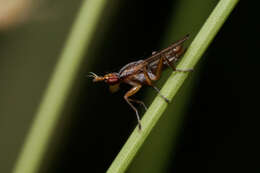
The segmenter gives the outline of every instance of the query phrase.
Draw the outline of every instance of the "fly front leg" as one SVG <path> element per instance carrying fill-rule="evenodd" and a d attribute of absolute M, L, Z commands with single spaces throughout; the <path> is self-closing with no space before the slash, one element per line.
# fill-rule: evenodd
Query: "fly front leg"
<path fill-rule="evenodd" d="M 134 101 L 131 99 L 127 97 L 129 97 L 133 95 L 139 91 L 142 86 L 143 85 L 139 85 L 138 83 L 138 85 L 131 88 L 124 96 L 124 98 L 126 101 L 131 107 L 135 112 L 137 117 L 138 123 L 138 127 L 140 131 L 141 129 L 141 122 L 140 117 L 138 111 L 130 101 Z"/>

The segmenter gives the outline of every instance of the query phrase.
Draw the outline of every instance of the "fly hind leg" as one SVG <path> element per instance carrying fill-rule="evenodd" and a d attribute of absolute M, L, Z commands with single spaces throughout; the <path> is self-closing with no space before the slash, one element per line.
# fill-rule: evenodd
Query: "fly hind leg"
<path fill-rule="evenodd" d="M 182 72 L 189 72 L 194 70 L 192 69 L 176 69 L 176 67 L 171 63 L 167 57 L 162 58 L 165 60 L 163 61 L 166 61 L 168 66 L 170 66 L 171 67 L 173 71 Z M 177 56 L 175 58 L 176 60 L 182 55 L 184 51 L 180 51 L 182 52 L 176 54 L 175 56 Z"/>

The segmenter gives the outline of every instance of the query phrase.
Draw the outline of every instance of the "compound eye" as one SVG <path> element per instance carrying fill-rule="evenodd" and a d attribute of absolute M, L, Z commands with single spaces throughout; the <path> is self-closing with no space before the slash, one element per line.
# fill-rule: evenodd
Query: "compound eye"
<path fill-rule="evenodd" d="M 106 82 L 110 84 L 114 84 L 118 82 L 118 78 L 112 77 L 113 78 L 109 78 Z"/>
<path fill-rule="evenodd" d="M 119 82 L 119 78 L 117 74 L 113 73 L 109 73 L 111 74 L 107 74 L 104 78 L 104 80 L 107 84 L 111 85 L 115 84 Z"/>

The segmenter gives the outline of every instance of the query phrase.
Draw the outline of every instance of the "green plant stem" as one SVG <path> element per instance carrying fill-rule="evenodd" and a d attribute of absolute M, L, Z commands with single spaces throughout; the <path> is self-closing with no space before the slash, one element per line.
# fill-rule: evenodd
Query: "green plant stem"
<path fill-rule="evenodd" d="M 72 31 L 69 36 L 55 69 L 36 114 L 36 115 L 31 128 L 26 138 L 21 152 L 13 169 L 13 173 L 33 173 L 38 171 L 42 159 L 47 149 L 49 140 L 55 129 L 55 126 L 63 108 L 68 95 L 69 95 L 70 90 L 77 73 L 78 68 L 83 58 L 83 54 L 86 53 L 97 24 L 97 22 L 106 2 L 105 0 L 84 0 L 76 20 L 72 28 Z"/>
<path fill-rule="evenodd" d="M 196 71 L 191 73 L 188 80 L 186 80 L 178 92 L 174 97 L 174 102 L 170 103 L 163 115 L 159 120 L 139 151 L 127 169 L 127 173 L 146 172 L 151 173 L 166 172 L 171 163 L 171 158 L 175 157 L 176 151 L 176 145 L 178 144 L 180 132 L 181 132 L 184 118 L 187 112 L 186 106 L 187 107 L 194 87 L 199 76 L 199 71 L 203 65 L 196 66 Z M 194 1 L 188 0 L 180 0 L 172 4 L 173 7 L 171 16 L 167 25 L 167 31 L 163 35 L 165 37 L 162 42 L 163 43 L 162 47 L 166 47 L 170 43 L 176 39 L 180 38 L 188 32 L 191 34 L 191 40 L 186 41 L 185 45 L 188 45 L 196 35 L 207 18 L 218 2 L 210 0 L 198 0 Z M 161 77 L 161 79 L 155 84 L 159 86 L 164 83 L 172 71 L 170 68 Z M 150 103 L 153 97 L 154 100 L 153 94 L 148 94 L 153 91 L 149 91 L 150 92 L 146 94 L 145 101 Z M 195 9 L 194 6 L 200 7 Z M 182 22 L 184 21 L 190 21 L 188 22 Z"/>
<path fill-rule="evenodd" d="M 217 5 L 198 33 L 185 54 L 182 60 L 179 64 L 177 68 L 184 69 L 193 68 L 199 60 L 227 18 L 235 6 L 238 2 L 238 0 L 221 0 Z M 107 171 L 109 173 L 120 173 L 125 171 L 142 145 L 149 134 L 165 110 L 167 105 L 163 99 L 157 96 L 147 111 L 142 119 L 142 131 L 139 131 L 136 127 L 135 129 L 111 165 Z M 179 73 L 173 72 L 174 75 L 170 77 L 162 88 L 161 93 L 169 99 L 172 100 L 178 90 L 181 86 L 188 75 L 189 74 L 183 73 Z"/>

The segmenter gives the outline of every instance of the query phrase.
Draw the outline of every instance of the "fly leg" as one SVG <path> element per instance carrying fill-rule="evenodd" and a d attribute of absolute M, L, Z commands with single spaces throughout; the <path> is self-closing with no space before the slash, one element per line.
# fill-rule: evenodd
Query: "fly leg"
<path fill-rule="evenodd" d="M 167 64 L 174 70 L 172 71 L 183 72 L 189 72 L 194 70 L 192 69 L 176 69 L 176 67 L 171 63 L 167 57 L 162 58 L 167 62 Z M 176 59 L 177 59 L 179 55 L 177 53 L 176 55 Z"/>
<path fill-rule="evenodd" d="M 124 96 L 124 98 L 126 101 L 131 107 L 135 112 L 137 117 L 138 123 L 138 127 L 140 131 L 141 129 L 141 122 L 140 117 L 137 110 L 134 106 L 130 101 L 132 101 L 134 100 L 127 98 L 133 95 L 139 91 L 142 86 L 143 85 L 139 85 L 138 83 L 138 85 L 131 88 Z"/>
<path fill-rule="evenodd" d="M 164 61 L 163 57 L 161 57 L 158 63 L 155 75 L 155 77 L 150 80 L 152 80 L 156 81 L 157 80 L 160 78 L 162 70 L 163 64 L 163 59 Z M 147 67 L 145 67 L 145 72 L 146 70 L 145 74 L 146 73 L 145 77 L 150 79 L 149 75 L 147 73 Z"/>
<path fill-rule="evenodd" d="M 128 98 L 129 101 L 137 103 L 141 105 L 145 108 L 146 111 L 147 109 L 147 108 L 144 102 L 142 101 L 130 98 Z"/>
<path fill-rule="evenodd" d="M 157 87 L 152 85 L 152 86 L 157 92 L 160 96 L 161 97 L 168 103 L 170 103 L 169 99 L 168 99 L 160 93 L 160 91 Z"/>
<path fill-rule="evenodd" d="M 149 76 L 147 70 L 147 66 L 145 66 L 143 70 L 144 75 L 147 83 L 148 85 L 153 87 L 156 90 L 160 97 L 161 97 L 168 103 L 170 102 L 166 97 L 162 95 L 157 87 L 152 84 L 152 81 Z M 162 69 L 163 59 L 162 57 L 159 61 L 158 66 L 156 71 L 156 75 L 154 79 L 152 80 L 158 80 L 160 76 Z"/>

